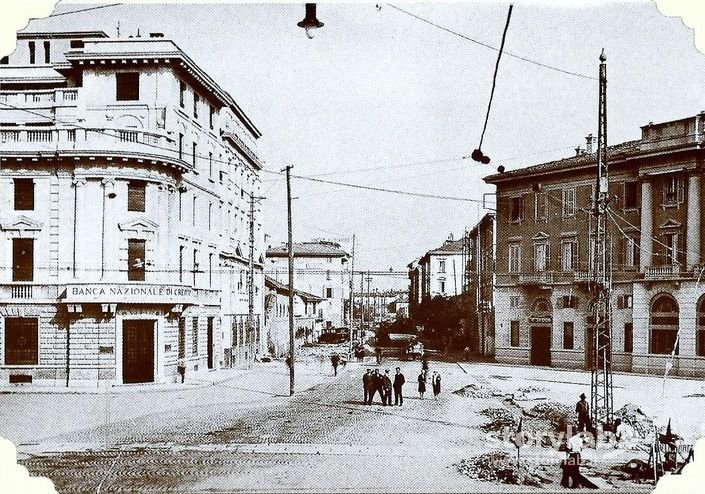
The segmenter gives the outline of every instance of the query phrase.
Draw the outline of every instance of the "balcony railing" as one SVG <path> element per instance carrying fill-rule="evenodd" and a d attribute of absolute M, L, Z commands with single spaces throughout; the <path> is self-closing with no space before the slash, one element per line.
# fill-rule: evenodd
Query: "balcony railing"
<path fill-rule="evenodd" d="M 179 163 L 184 169 L 190 169 L 192 165 L 179 158 L 177 143 L 165 132 L 158 132 L 139 129 L 55 127 L 47 129 L 19 126 L 0 130 L 0 153 L 6 156 L 17 156 L 30 155 L 34 157 L 41 153 L 54 154 L 101 154 L 131 156 L 147 159 L 165 159 Z"/>
<path fill-rule="evenodd" d="M 46 90 L 6 91 L 0 91 L 0 103 L 4 103 L 8 105 L 23 107 L 43 107 L 60 105 L 66 103 L 73 104 L 78 98 L 78 88 L 61 88 L 63 89 Z"/>
<path fill-rule="evenodd" d="M 0 303 L 7 303 L 33 301 L 54 301 L 58 298 L 59 290 L 59 285 L 31 283 L 18 283 L 0 284 Z"/>
<path fill-rule="evenodd" d="M 645 270 L 645 279 L 669 279 L 678 278 L 684 275 L 682 272 L 681 265 L 677 264 L 669 264 L 671 265 L 653 266 L 647 266 Z"/>
<path fill-rule="evenodd" d="M 525 273 L 519 274 L 518 280 L 519 284 L 532 285 L 540 285 L 544 284 L 553 283 L 554 280 L 553 273 L 549 272 L 540 272 L 536 273 Z"/>

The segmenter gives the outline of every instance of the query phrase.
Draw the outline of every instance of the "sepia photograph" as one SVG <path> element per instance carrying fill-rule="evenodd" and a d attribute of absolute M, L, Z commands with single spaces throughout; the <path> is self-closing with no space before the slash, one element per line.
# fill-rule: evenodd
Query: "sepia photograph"
<path fill-rule="evenodd" d="M 12 45 L 0 54 L 0 494 L 303 492 L 328 493 L 546 493 L 576 491 L 684 494 L 702 492 L 691 479 L 705 468 L 705 312 L 705 54 L 696 47 L 705 18 L 674 10 L 679 0 L 349 3 L 105 2 L 12 0 L 3 5 Z"/>

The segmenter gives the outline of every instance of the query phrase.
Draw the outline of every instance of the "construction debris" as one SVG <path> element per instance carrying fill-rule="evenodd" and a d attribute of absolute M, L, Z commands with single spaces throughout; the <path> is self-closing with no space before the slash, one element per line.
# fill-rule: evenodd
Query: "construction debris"
<path fill-rule="evenodd" d="M 637 405 L 633 404 L 627 404 L 614 413 L 615 418 L 621 418 L 622 422 L 627 424 L 632 427 L 636 435 L 641 439 L 645 439 L 653 436 L 654 432 L 654 427 L 653 420 L 641 411 Z"/>
<path fill-rule="evenodd" d="M 453 392 L 457 395 L 468 398 L 489 398 L 500 395 L 501 397 L 502 393 L 494 389 L 486 388 L 473 384 L 468 385 Z"/>
<path fill-rule="evenodd" d="M 482 425 L 481 427 L 484 432 L 503 432 L 507 428 L 514 430 L 518 423 L 518 421 L 511 412 L 504 408 L 486 408 L 479 413 L 490 418 L 490 422 Z"/>
<path fill-rule="evenodd" d="M 545 466 L 536 466 L 523 460 L 518 466 L 515 458 L 511 457 L 507 452 L 496 451 L 462 460 L 454 465 L 460 473 L 474 479 L 492 482 L 540 487 L 544 484 L 553 483 Z"/>
<path fill-rule="evenodd" d="M 577 418 L 573 409 L 570 407 L 558 402 L 544 402 L 536 405 L 524 414 L 544 422 L 552 428 L 554 433 L 566 432 L 569 424 L 575 431 L 575 425 L 577 422 Z"/>

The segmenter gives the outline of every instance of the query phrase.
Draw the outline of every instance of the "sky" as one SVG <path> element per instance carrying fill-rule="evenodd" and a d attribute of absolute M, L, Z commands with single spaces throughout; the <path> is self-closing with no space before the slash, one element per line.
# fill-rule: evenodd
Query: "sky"
<path fill-rule="evenodd" d="M 597 134 L 598 58 L 603 47 L 608 58 L 608 143 L 640 138 L 640 125 L 693 115 L 705 109 L 705 56 L 694 48 L 692 32 L 677 19 L 661 15 L 653 2 L 594 3 L 582 8 L 521 2 L 514 5 L 482 150 L 493 159 L 488 166 L 467 159 L 480 140 L 498 52 L 479 43 L 499 47 L 508 7 L 507 3 L 397 4 L 319 4 L 318 17 L 325 25 L 312 40 L 295 24 L 303 18 L 303 4 L 172 4 L 120 5 L 33 21 L 28 29 L 101 29 L 115 37 L 119 20 L 121 37 L 158 31 L 169 37 L 233 96 L 262 132 L 257 153 L 265 163 L 263 221 L 271 245 L 286 241 L 286 186 L 280 169 L 291 164 L 295 175 L 416 193 L 462 198 L 466 201 L 408 196 L 292 179 L 294 241 L 318 238 L 348 240 L 355 234 L 355 269 L 394 271 L 387 279 L 406 285 L 406 265 L 453 234 L 457 239 L 483 216 L 482 197 L 494 191 L 481 180 L 501 165 L 513 169 L 573 155 L 589 133 Z M 82 9 L 87 5 L 62 2 L 55 12 Z M 527 58 L 560 70 L 540 66 L 510 55 Z M 398 9 L 430 21 L 434 26 Z"/>

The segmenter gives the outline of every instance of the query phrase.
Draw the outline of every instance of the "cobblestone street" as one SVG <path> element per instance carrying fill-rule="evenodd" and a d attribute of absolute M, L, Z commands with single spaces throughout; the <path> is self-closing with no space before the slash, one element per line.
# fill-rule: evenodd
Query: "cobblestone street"
<path fill-rule="evenodd" d="M 373 406 L 362 405 L 361 376 L 366 365 L 350 363 L 334 377 L 328 364 L 309 364 L 299 369 L 297 394 L 292 398 L 281 394 L 288 389 L 288 373 L 282 363 L 260 364 L 253 369 L 217 379 L 211 385 L 164 391 L 116 392 L 110 395 L 94 394 L 0 394 L 1 434 L 17 443 L 21 460 L 33 475 L 49 476 L 61 493 L 118 492 L 210 491 L 252 490 L 253 486 L 269 491 L 315 490 L 364 491 L 526 491 L 532 488 L 481 482 L 460 474 L 453 464 L 462 459 L 496 449 L 479 427 L 488 419 L 479 413 L 483 408 L 503 406 L 500 396 L 467 399 L 451 392 L 471 383 L 482 386 L 504 387 L 502 394 L 524 382 L 513 367 L 431 362 L 431 369 L 443 373 L 444 389 L 438 400 L 417 398 L 416 383 L 420 363 L 389 361 L 382 362 L 381 369 L 401 367 L 406 379 L 404 407 L 382 407 L 378 398 Z M 571 373 L 536 369 L 534 379 L 561 379 L 571 395 L 582 386 Z M 66 413 L 52 415 L 64 421 L 56 424 L 41 422 L 48 398 L 75 412 L 70 422 Z M 544 464 L 557 466 L 561 453 L 536 448 Z M 686 393 L 698 387 L 696 382 L 683 381 Z"/>

